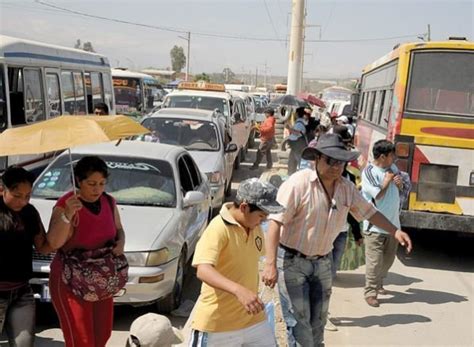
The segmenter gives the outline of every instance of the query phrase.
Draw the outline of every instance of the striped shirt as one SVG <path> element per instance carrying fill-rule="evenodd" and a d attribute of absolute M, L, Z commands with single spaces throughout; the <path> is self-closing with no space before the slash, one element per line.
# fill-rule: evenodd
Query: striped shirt
<path fill-rule="evenodd" d="M 286 208 L 285 212 L 278 214 L 271 214 L 269 218 L 282 224 L 280 239 L 280 243 L 287 247 L 294 249 L 308 256 L 325 255 L 332 250 L 334 240 L 343 228 L 349 212 L 359 221 L 370 218 L 377 211 L 374 206 L 363 198 L 353 183 L 342 177 L 336 181 L 334 196 L 330 204 L 321 182 L 315 170 L 306 169 L 297 172 L 291 176 L 283 183 L 278 192 L 277 201 Z"/>

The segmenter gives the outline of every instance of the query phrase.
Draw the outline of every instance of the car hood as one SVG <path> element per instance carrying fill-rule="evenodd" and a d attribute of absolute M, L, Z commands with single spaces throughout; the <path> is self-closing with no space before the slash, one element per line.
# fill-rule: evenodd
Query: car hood
<path fill-rule="evenodd" d="M 218 171 L 222 171 L 222 155 L 220 152 L 198 151 L 188 151 L 191 155 L 199 168 L 203 173 L 206 173 Z"/>
<path fill-rule="evenodd" d="M 156 250 L 162 247 L 158 243 L 159 239 L 163 240 L 162 233 L 169 228 L 169 224 L 173 222 L 177 215 L 175 208 L 170 208 L 147 206 L 118 205 L 119 213 L 126 238 L 125 249 L 126 252 L 142 251 Z M 35 206 L 40 214 L 43 223 L 47 228 L 51 216 L 52 210 L 57 200 L 48 200 L 36 198 L 31 198 L 31 204 Z"/>

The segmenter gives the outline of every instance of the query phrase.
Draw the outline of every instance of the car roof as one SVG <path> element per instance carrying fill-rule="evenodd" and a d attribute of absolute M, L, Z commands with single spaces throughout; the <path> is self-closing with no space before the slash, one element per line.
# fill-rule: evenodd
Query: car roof
<path fill-rule="evenodd" d="M 186 118 L 196 118 L 202 119 L 204 118 L 210 120 L 215 117 L 214 116 L 215 111 L 211 110 L 198 109 L 184 108 L 163 108 L 155 112 L 149 117 L 162 117 L 164 116 Z"/>
<path fill-rule="evenodd" d="M 117 146 L 116 141 L 84 146 L 79 146 L 71 149 L 71 154 L 92 155 L 98 155 L 96 156 L 107 155 L 153 159 L 159 159 L 169 161 L 174 161 L 174 159 L 182 153 L 187 151 L 180 147 L 166 144 L 124 140 Z M 68 155 L 66 153 L 62 155 Z"/>
<path fill-rule="evenodd" d="M 227 92 L 216 92 L 212 91 L 194 90 L 188 90 L 184 89 L 182 90 L 175 90 L 168 94 L 168 96 L 182 95 L 199 96 L 205 96 L 219 98 L 230 99 L 233 97 Z"/>

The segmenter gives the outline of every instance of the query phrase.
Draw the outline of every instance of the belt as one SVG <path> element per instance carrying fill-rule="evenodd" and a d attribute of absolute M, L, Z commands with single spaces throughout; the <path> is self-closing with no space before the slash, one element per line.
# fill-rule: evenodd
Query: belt
<path fill-rule="evenodd" d="M 282 249 L 291 254 L 298 257 L 305 259 L 312 260 L 316 260 L 324 258 L 330 254 L 330 253 L 323 255 L 309 256 L 304 254 L 297 250 L 286 246 L 280 243 L 279 245 Z"/>

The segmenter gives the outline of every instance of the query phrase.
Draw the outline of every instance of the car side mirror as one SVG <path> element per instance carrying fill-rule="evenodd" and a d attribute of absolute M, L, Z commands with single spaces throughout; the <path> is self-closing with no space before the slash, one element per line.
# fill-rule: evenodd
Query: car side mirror
<path fill-rule="evenodd" d="M 228 153 L 236 152 L 238 149 L 237 145 L 234 143 L 230 143 L 230 145 L 229 143 L 225 149 L 225 152 Z"/>
<path fill-rule="evenodd" d="M 206 201 L 206 197 L 205 196 L 202 192 L 196 191 L 188 191 L 183 199 L 183 208 L 186 208 L 191 206 L 200 204 Z"/>

